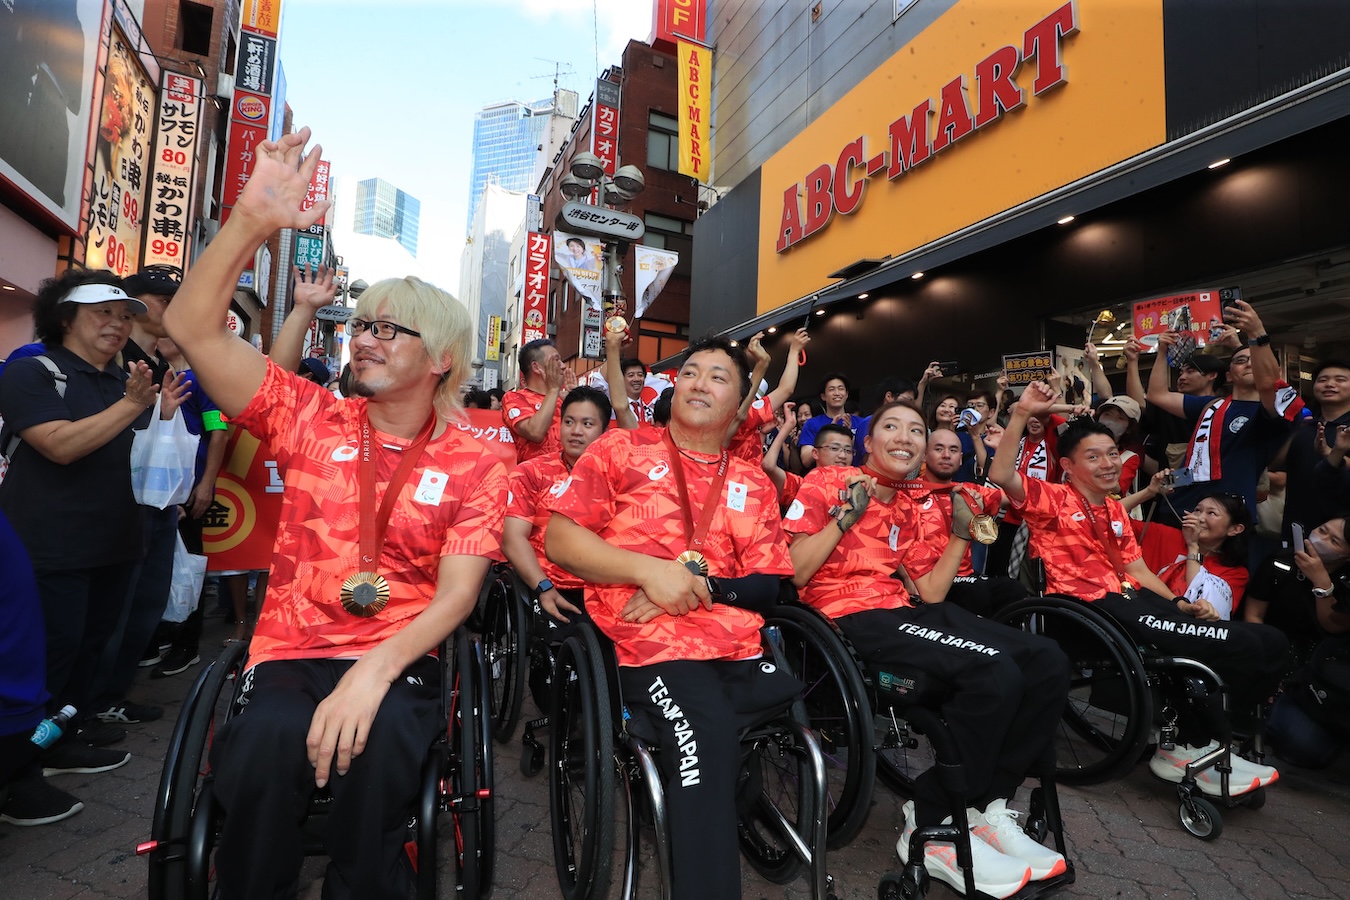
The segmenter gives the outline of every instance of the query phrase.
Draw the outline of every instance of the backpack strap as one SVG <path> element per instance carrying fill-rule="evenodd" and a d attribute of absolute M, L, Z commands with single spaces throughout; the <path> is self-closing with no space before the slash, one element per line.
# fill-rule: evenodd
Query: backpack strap
<path fill-rule="evenodd" d="M 51 357 L 44 354 L 40 354 L 33 357 L 45 367 L 52 376 L 55 388 L 59 396 L 64 400 L 68 378 Z M 12 458 L 19 445 L 22 441 L 18 434 L 7 428 L 11 433 L 4 447 L 4 456 L 7 460 Z"/>

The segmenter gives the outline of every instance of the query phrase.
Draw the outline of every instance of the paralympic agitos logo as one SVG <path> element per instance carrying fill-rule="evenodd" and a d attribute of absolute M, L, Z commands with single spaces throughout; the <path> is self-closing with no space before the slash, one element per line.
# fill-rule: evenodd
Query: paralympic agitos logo
<path fill-rule="evenodd" d="M 1025 31 L 1020 46 L 1007 45 L 995 51 L 974 67 L 976 111 L 971 110 L 967 76 L 963 73 L 943 86 L 937 98 L 925 98 L 907 115 L 901 116 L 888 125 L 888 147 L 869 157 L 867 136 L 861 134 L 843 147 L 834 166 L 822 164 L 785 190 L 776 247 L 780 253 L 826 228 L 835 213 L 848 216 L 861 206 L 868 180 L 883 173 L 892 182 L 972 134 L 1001 120 L 1007 114 L 1026 106 L 1025 91 L 1014 80 L 1023 64 L 1035 60 L 1035 78 L 1030 90 L 1037 97 L 1066 82 L 1062 58 L 1064 39 L 1079 32 L 1076 5 L 1070 1 Z M 936 128 L 930 132 L 930 121 L 936 113 Z"/>

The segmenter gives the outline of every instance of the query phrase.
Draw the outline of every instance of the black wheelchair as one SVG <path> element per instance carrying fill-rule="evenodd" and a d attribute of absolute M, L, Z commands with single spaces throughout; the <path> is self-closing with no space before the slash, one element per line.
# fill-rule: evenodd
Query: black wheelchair
<path fill-rule="evenodd" d="M 457 896 L 477 900 L 490 893 L 495 853 L 494 784 L 489 730 L 486 667 L 480 642 L 461 629 L 442 645 L 443 674 L 441 692 L 446 724 L 433 743 L 422 766 L 422 789 L 414 808 L 409 811 L 407 853 L 416 874 L 417 897 L 430 900 L 437 896 L 437 839 L 440 813 L 449 811 L 453 825 Z M 246 643 L 231 644 L 200 673 L 187 694 L 168 747 L 156 797 L 150 839 L 137 847 L 137 853 L 149 859 L 149 900 L 205 900 L 212 895 L 215 878 L 213 849 L 225 815 L 213 794 L 214 776 L 207 761 L 215 730 L 239 712 L 238 691 L 245 665 Z M 306 854 L 324 855 L 319 822 L 332 798 L 326 789 L 316 791 L 304 826 Z"/>
<path fill-rule="evenodd" d="M 656 865 L 664 898 L 669 896 L 674 877 L 668 839 L 667 810 L 654 746 L 634 731 L 638 728 L 623 706 L 612 649 L 593 624 L 579 623 L 557 649 L 552 691 L 548 781 L 555 864 L 564 900 L 608 897 L 614 867 L 616 833 L 622 829 L 621 886 L 623 898 L 632 898 L 638 889 L 643 823 L 653 825 Z M 786 884 L 806 870 L 815 900 L 832 898 L 830 877 L 825 872 L 824 763 L 814 737 L 789 711 L 745 730 L 741 736 L 742 758 L 737 785 L 738 830 L 741 853 L 761 875 L 773 883 Z"/>
<path fill-rule="evenodd" d="M 977 896 L 973 877 L 966 799 L 966 779 L 960 753 L 938 710 L 947 690 L 921 672 L 864 663 L 836 624 L 815 609 L 799 604 L 787 588 L 779 606 L 765 617 L 769 640 L 789 670 L 806 684 L 801 708 L 821 746 L 827 773 L 827 838 L 829 848 L 840 848 L 855 838 L 866 822 L 876 779 L 901 796 L 913 797 L 913 779 L 933 766 L 951 803 L 952 825 L 916 828 L 913 832 L 905 869 L 882 878 L 877 893 L 882 900 L 925 897 L 930 877 L 924 867 L 924 845 L 931 841 L 953 841 L 959 866 L 964 870 L 966 896 Z M 1031 791 L 1026 833 L 1039 842 L 1052 835 L 1055 849 L 1067 859 L 1065 873 L 1030 883 L 1016 896 L 1033 898 L 1075 881 L 1075 869 L 1067 857 L 1054 770 L 1029 773 L 1040 784 Z"/>
<path fill-rule="evenodd" d="M 548 727 L 554 660 L 557 648 L 570 629 L 554 622 L 542 609 L 534 592 L 524 584 L 512 568 L 505 563 L 494 565 L 481 595 L 477 613 L 472 623 L 481 633 L 490 676 L 490 713 L 493 736 L 501 743 L 509 742 L 519 721 L 527 688 L 542 716 L 526 721 L 522 736 L 521 772 L 527 776 L 537 775 L 545 764 L 545 745 L 536 732 Z"/>
<path fill-rule="evenodd" d="M 1259 809 L 1265 802 L 1264 786 L 1234 797 L 1230 792 L 1232 730 L 1229 724 L 1228 687 L 1214 670 L 1198 660 L 1164 654 L 1133 639 L 1117 620 L 1090 604 L 1071 597 L 1049 594 L 1026 598 L 1001 610 L 998 618 L 1006 624 L 1054 639 L 1071 659 L 1070 697 L 1056 737 L 1057 778 L 1066 784 L 1091 785 L 1121 778 L 1148 755 L 1156 728 L 1159 743 L 1168 750 L 1175 737 L 1178 711 L 1184 704 L 1210 699 L 1219 715 L 1218 749 L 1191 763 L 1177 788 L 1179 824 L 1189 833 L 1203 840 L 1218 839 L 1224 827 L 1220 806 Z M 1211 767 L 1220 774 L 1221 795 L 1210 800 L 1197 786 L 1196 776 Z M 1258 760 L 1264 755 L 1259 726 L 1250 737 L 1250 753 Z"/>

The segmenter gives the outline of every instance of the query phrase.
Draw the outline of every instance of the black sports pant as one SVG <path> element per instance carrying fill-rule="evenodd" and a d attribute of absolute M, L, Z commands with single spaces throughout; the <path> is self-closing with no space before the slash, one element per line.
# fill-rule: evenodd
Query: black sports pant
<path fill-rule="evenodd" d="M 351 660 L 288 660 L 262 662 L 244 674 L 244 709 L 219 730 L 210 751 L 216 795 L 227 815 L 215 858 L 221 899 L 255 900 L 293 896 L 303 861 L 301 824 L 315 789 L 314 769 L 308 761 L 305 741 L 314 711 L 355 661 Z M 419 794 L 422 764 L 442 723 L 440 707 L 440 661 L 429 657 L 414 663 L 391 685 L 374 720 L 365 751 L 353 759 L 346 776 L 332 771 L 328 785 L 334 799 L 328 810 L 324 838 L 330 858 L 323 889 L 324 899 L 406 898 L 412 881 L 403 848 L 407 817 Z"/>
<path fill-rule="evenodd" d="M 840 617 L 836 622 L 865 661 L 894 667 L 899 673 L 916 670 L 940 680 L 952 692 L 939 708 L 959 749 L 966 770 L 967 804 L 983 810 L 992 799 L 1010 799 L 1029 772 L 1053 764 L 1053 737 L 1065 705 L 1069 682 L 1069 659 L 1053 641 L 978 617 L 948 602 L 905 608 L 869 610 Z M 951 806 L 932 768 L 915 779 L 916 818 L 919 825 L 936 824 L 951 813 Z"/>
<path fill-rule="evenodd" d="M 1279 629 L 1268 625 L 1235 621 L 1206 622 L 1184 614 L 1174 602 L 1147 590 L 1138 590 L 1134 599 L 1127 599 L 1118 593 L 1111 593 L 1090 603 L 1113 617 L 1137 642 L 1149 644 L 1168 655 L 1192 658 L 1209 665 L 1229 686 L 1229 707 L 1231 712 L 1244 715 L 1276 691 L 1290 663 L 1289 641 Z M 1206 723 L 1208 734 L 1186 738 L 1186 743 L 1194 743 L 1201 736 L 1207 740 L 1215 737 L 1213 725 Z"/>
<path fill-rule="evenodd" d="M 740 765 L 740 735 L 743 729 L 770 719 L 801 693 L 802 683 L 766 659 L 702 661 L 684 660 L 618 669 L 624 705 L 633 717 L 630 727 L 634 734 L 658 747 L 671 833 L 674 900 L 739 900 L 741 891 L 735 788 Z"/>

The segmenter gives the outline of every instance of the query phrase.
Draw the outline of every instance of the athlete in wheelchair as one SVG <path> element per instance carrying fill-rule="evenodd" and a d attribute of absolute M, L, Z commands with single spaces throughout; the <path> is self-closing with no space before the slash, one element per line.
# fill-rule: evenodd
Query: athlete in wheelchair
<path fill-rule="evenodd" d="M 1287 663 L 1288 643 L 1280 631 L 1263 625 L 1223 621 L 1209 603 L 1176 595 L 1144 563 L 1124 509 L 1115 498 L 1121 462 L 1113 433 L 1091 421 L 1076 421 L 1059 438 L 1059 453 L 1067 484 L 1053 484 L 1025 478 L 1016 473 L 1011 460 L 997 457 L 989 473 L 1030 526 L 1031 550 L 1044 564 L 1047 593 L 1071 600 L 1025 600 L 1027 608 L 1057 619 L 1071 618 L 1086 605 L 1089 618 L 1078 617 L 1080 626 L 1125 635 L 1123 647 L 1090 650 L 1095 655 L 1123 652 L 1124 665 L 1095 664 L 1123 685 L 1145 679 L 1132 709 L 1120 710 L 1137 742 L 1096 733 L 1087 717 L 1078 714 L 1070 724 L 1110 747 L 1114 758 L 1127 767 L 1135 760 L 1149 729 L 1150 686 L 1172 690 L 1161 702 L 1168 713 L 1149 769 L 1162 779 L 1181 784 L 1181 823 L 1199 837 L 1216 837 L 1221 824 L 1214 805 L 1193 795 L 1194 791 L 1229 802 L 1250 793 L 1252 806 L 1264 800 L 1258 790 L 1279 778 L 1274 768 L 1249 762 L 1230 752 L 1232 730 L 1229 709 L 1254 709 L 1275 691 Z M 1033 383 L 1015 406 L 1004 438 L 1018 441 L 1029 417 L 1043 413 L 1054 401 L 1049 386 Z"/>
<path fill-rule="evenodd" d="M 586 606 L 597 628 L 612 642 L 624 714 L 652 739 L 664 787 L 675 898 L 739 898 L 740 890 L 737 795 L 744 731 L 785 710 L 800 693 L 802 684 L 762 656 L 760 610 L 776 602 L 781 577 L 791 575 L 791 563 L 780 525 L 775 492 L 759 468 L 726 452 L 722 442 L 750 383 L 744 354 L 719 337 L 694 344 L 675 384 L 669 430 L 609 431 L 580 457 L 554 506 L 546 535 L 547 557 L 586 582 Z M 558 665 L 593 667 L 590 653 L 572 653 L 576 638 L 564 643 Z M 569 698 L 574 679 L 556 677 L 557 694 Z M 554 720 L 554 736 L 576 726 Z M 570 767 L 571 758 L 552 758 L 550 766 Z M 584 884 L 568 896 L 588 896 Z M 614 723 L 584 724 L 604 731 Z M 577 701 L 587 701 L 591 693 L 582 688 Z M 590 685 L 606 680 L 592 671 Z"/>
<path fill-rule="evenodd" d="M 494 730 L 498 741 L 508 741 L 518 720 L 527 679 L 539 708 L 546 713 L 553 660 L 552 648 L 566 638 L 571 620 L 586 619 L 581 580 L 547 560 L 544 550 L 544 537 L 553 498 L 562 491 L 581 453 L 610 426 L 611 403 L 602 391 L 583 385 L 570 391 L 563 400 L 560 416 L 561 453 L 536 457 L 518 465 L 510 476 L 510 494 L 503 535 L 503 552 L 511 567 L 499 567 L 484 603 L 483 633 L 492 665 Z M 542 746 L 534 737 L 535 727 L 543 727 L 547 720 L 541 718 L 526 725 L 524 771 L 532 775 L 542 763 Z"/>
<path fill-rule="evenodd" d="M 1028 773 L 1054 769 L 1052 739 L 1068 687 L 1068 660 L 1052 641 L 988 621 L 943 600 L 969 546 L 973 514 L 984 511 L 980 495 L 956 489 L 952 496 L 952 532 L 935 565 L 915 582 L 919 596 L 912 595 L 895 572 L 911 552 L 926 556 L 918 526 L 919 506 L 902 487 L 924 456 L 928 432 L 921 412 L 906 400 L 883 404 L 872 417 L 864 467 L 823 469 L 808 475 L 783 521 L 792 538 L 791 552 L 800 599 L 835 622 L 864 663 L 903 672 L 912 680 L 941 684 L 940 714 L 958 750 L 965 777 L 965 796 L 952 798 L 937 765 L 913 779 L 913 800 L 904 805 L 905 824 L 896 852 L 908 866 L 912 852 L 921 852 L 927 873 L 964 892 L 967 885 L 961 838 L 911 840 L 917 830 L 953 823 L 954 806 L 970 824 L 969 863 L 975 889 L 990 896 L 1008 897 L 1035 880 L 1051 879 L 1067 871 L 1062 854 L 1035 841 L 1016 826 L 1016 815 L 1007 805 Z"/>
<path fill-rule="evenodd" d="M 236 714 L 215 733 L 209 754 L 214 794 L 225 814 L 215 859 L 219 897 L 252 899 L 289 896 L 294 890 L 304 851 L 300 822 L 316 789 L 330 791 L 326 840 L 331 861 L 325 885 L 326 897 L 403 897 L 410 883 L 404 845 L 406 819 L 421 786 L 422 762 L 442 726 L 434 651 L 468 617 L 491 559 L 499 556 L 507 473 L 489 450 L 449 423 L 469 370 L 472 322 L 455 298 L 416 279 L 389 279 L 369 287 L 351 319 L 353 396 L 341 399 L 279 367 L 221 326 L 238 276 L 261 244 L 280 228 L 306 228 L 324 214 L 326 203 L 302 209 L 320 149 L 304 154 L 308 128 L 260 146 L 254 171 L 232 217 L 186 278 L 164 323 L 204 387 L 232 421 L 257 437 L 285 480 L 268 593 L 250 647 Z"/>

